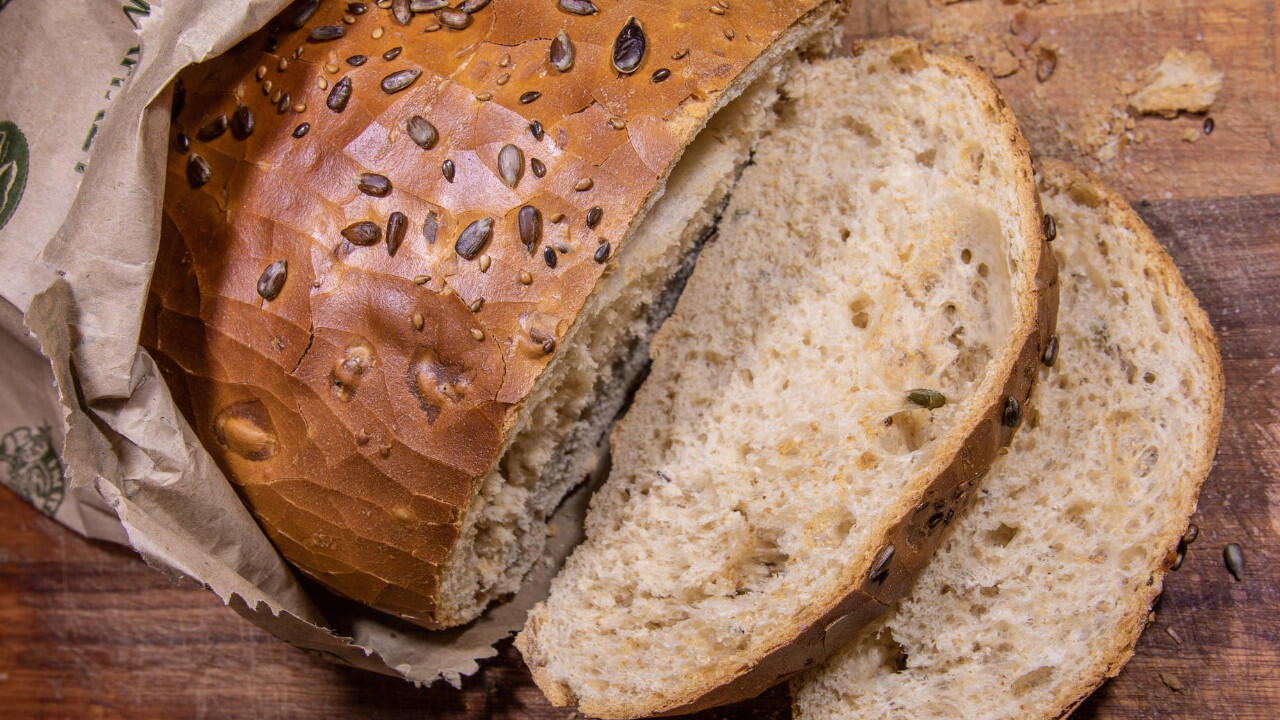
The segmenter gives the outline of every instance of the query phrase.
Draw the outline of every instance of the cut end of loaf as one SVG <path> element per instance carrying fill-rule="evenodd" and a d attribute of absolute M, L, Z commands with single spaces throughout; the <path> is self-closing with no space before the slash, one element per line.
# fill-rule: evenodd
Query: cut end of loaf
<path fill-rule="evenodd" d="M 651 343 L 653 367 L 634 404 L 612 434 L 613 468 L 587 519 L 587 541 L 575 552 L 516 642 L 551 701 L 604 717 L 627 717 L 687 710 L 748 697 L 821 655 L 823 626 L 851 613 L 864 620 L 910 578 L 935 533 L 994 452 L 994 444 L 970 457 L 964 474 L 950 465 L 996 403 L 1024 348 L 1038 342 L 1041 234 L 1028 156 L 994 89 L 967 66 L 922 53 L 914 43 L 894 41 L 865 46 L 857 57 L 817 62 L 790 77 L 780 123 L 760 144 L 732 195 L 717 237 L 705 250 L 675 313 Z M 944 518 L 915 534 L 906 531 L 913 508 L 937 493 Z M 910 400 L 910 391 L 924 387 L 946 398 L 931 408 Z M 799 653 L 784 650 L 815 623 L 819 631 Z"/>
<path fill-rule="evenodd" d="M 1052 367 L 1045 367 L 1032 405 L 1008 455 L 997 462 L 970 512 L 961 519 L 902 606 L 868 628 L 825 666 L 792 683 L 796 714 L 801 720 L 858 717 L 897 718 L 1055 718 L 1063 715 L 1127 661 L 1162 584 L 1162 578 L 1211 465 L 1222 411 L 1223 381 L 1212 329 L 1167 255 L 1128 206 L 1097 179 L 1050 160 L 1040 181 L 1045 209 L 1056 218 L 1057 238 L 1053 246 L 1062 272 L 1058 354 Z"/>

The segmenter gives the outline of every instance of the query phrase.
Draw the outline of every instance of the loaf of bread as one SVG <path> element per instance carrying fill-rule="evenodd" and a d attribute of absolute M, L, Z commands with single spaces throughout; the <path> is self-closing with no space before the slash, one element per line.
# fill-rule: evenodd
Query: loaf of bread
<path fill-rule="evenodd" d="M 1195 506 L 1199 488 L 1211 466 L 1223 408 L 1223 375 L 1211 326 L 1166 253 L 1124 201 L 1094 178 L 1058 162 L 1046 161 L 1040 183 L 1045 208 L 1057 219 L 1054 247 L 1062 276 L 1059 336 L 1040 370 L 1042 377 L 1010 453 L 996 462 L 969 512 L 961 517 L 907 599 L 818 669 L 793 682 L 795 716 L 801 720 L 832 718 L 1046 720 L 1064 717 L 1108 677 L 1114 676 L 1131 656 Z"/>
<path fill-rule="evenodd" d="M 457 626 L 514 589 L 543 548 L 548 513 L 596 460 L 598 442 L 643 365 L 646 338 L 670 303 L 663 291 L 695 246 L 755 139 L 772 121 L 773 99 L 800 47 L 831 31 L 840 4 L 832 0 L 723 3 L 556 0 L 376 3 L 303 0 L 224 56 L 184 71 L 177 85 L 160 246 L 142 342 L 155 354 L 178 405 L 278 548 L 299 570 L 341 594 L 427 627 Z"/>
<path fill-rule="evenodd" d="M 1055 264 L 1046 244 L 1028 149 L 1012 116 L 988 78 L 966 61 L 927 53 L 911 40 L 884 40 L 855 48 L 855 57 L 813 62 L 793 72 L 782 90 L 781 117 L 733 188 L 715 239 L 707 244 L 673 314 L 651 343 L 652 370 L 611 437 L 612 473 L 593 499 L 584 540 L 554 581 L 548 601 L 534 609 L 517 643 L 536 681 L 552 701 L 598 717 L 631 717 L 690 711 L 749 697 L 820 659 L 903 593 L 1016 426 L 1053 328 L 1057 299 Z"/>

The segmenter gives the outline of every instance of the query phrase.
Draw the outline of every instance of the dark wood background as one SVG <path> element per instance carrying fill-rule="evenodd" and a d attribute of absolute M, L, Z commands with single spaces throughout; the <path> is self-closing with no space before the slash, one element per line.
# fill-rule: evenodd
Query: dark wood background
<path fill-rule="evenodd" d="M 1219 332 L 1228 385 L 1226 414 L 1217 463 L 1203 491 L 1196 520 L 1202 531 L 1181 570 L 1170 575 L 1154 624 L 1145 632 L 1132 663 L 1077 711 L 1076 718 L 1275 718 L 1280 716 L 1280 581 L 1277 577 L 1280 524 L 1280 60 L 1276 3 L 1255 1 L 1017 0 L 871 0 L 855 3 L 847 23 L 850 37 L 907 32 L 992 62 L 993 52 L 1009 50 L 1022 68 L 1000 81 L 1037 152 L 1071 158 L 1100 172 L 1127 195 L 1173 255 Z M 561 718 L 573 715 L 547 706 L 509 645 L 459 692 L 446 686 L 419 690 L 403 682 L 330 665 L 295 650 L 241 619 L 201 587 L 172 584 L 126 550 L 84 540 L 35 512 L 7 491 L 0 491 L 0 716 L 106 718 L 248 717 L 259 718 Z M 1202 135 L 1203 117 L 1135 118 L 1129 131 L 1137 137 L 1106 163 L 1096 160 L 1098 132 L 1112 108 L 1124 124 L 1123 96 L 1169 48 L 1206 50 L 1227 76 L 1213 111 L 1215 132 Z M 786 689 L 776 688 L 750 703 L 705 714 L 706 718 L 787 718 Z M 1010 23 L 1059 52 L 1055 72 L 1043 83 L 1035 78 L 1035 53 L 1010 33 Z M 1223 567 L 1222 548 L 1231 541 L 1243 545 L 1247 563 L 1244 580 L 1236 583 Z"/>

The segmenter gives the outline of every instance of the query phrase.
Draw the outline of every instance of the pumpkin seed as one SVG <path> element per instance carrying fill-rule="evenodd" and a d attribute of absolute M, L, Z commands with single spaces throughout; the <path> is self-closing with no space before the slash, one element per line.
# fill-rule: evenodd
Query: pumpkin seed
<path fill-rule="evenodd" d="M 219 114 L 197 130 L 196 139 L 202 142 L 208 142 L 220 137 L 227 130 L 228 124 L 228 120 L 225 114 Z"/>
<path fill-rule="evenodd" d="M 508 144 L 501 149 L 498 158 L 498 168 L 500 176 L 505 184 L 514 189 L 523 175 L 524 167 L 524 157 L 522 151 L 514 145 Z"/>
<path fill-rule="evenodd" d="M 392 185 L 388 178 L 380 174 L 374 173 L 362 173 L 357 180 L 357 186 L 359 190 L 365 194 L 377 197 L 384 197 L 390 193 L 392 189 Z"/>
<path fill-rule="evenodd" d="M 575 58 L 575 48 L 565 31 L 561 29 L 550 44 L 549 56 L 551 65 L 561 72 L 568 72 L 573 66 Z"/>
<path fill-rule="evenodd" d="M 598 10 L 595 4 L 590 0 L 559 0 L 559 8 L 564 11 L 572 14 L 581 15 L 588 15 L 595 14 Z"/>
<path fill-rule="evenodd" d="M 1224 549 L 1223 554 L 1225 565 L 1237 582 L 1242 580 L 1245 567 L 1245 562 L 1243 552 L 1240 545 L 1234 543 L 1230 543 Z"/>
<path fill-rule="evenodd" d="M 197 189 L 208 183 L 211 177 L 211 168 L 208 162 L 203 157 L 193 152 L 188 159 L 186 170 L 187 179 L 192 187 Z"/>
<path fill-rule="evenodd" d="M 354 245 L 363 246 L 370 246 L 378 242 L 381 236 L 381 230 L 376 223 L 369 221 L 362 221 L 351 224 L 341 231 L 342 236 Z"/>
<path fill-rule="evenodd" d="M 257 283 L 257 291 L 260 296 L 268 301 L 276 299 L 284 287 L 287 277 L 287 260 L 281 259 L 270 264 L 263 270 Z"/>
<path fill-rule="evenodd" d="M 339 113 L 343 112 L 347 106 L 352 93 L 352 84 L 349 76 L 345 76 L 336 83 L 335 83 L 326 100 L 327 107 L 334 112 Z"/>
<path fill-rule="evenodd" d="M 416 69 L 407 69 L 392 73 L 383 78 L 381 82 L 381 89 L 388 94 L 394 94 L 404 90 L 413 84 L 421 76 L 421 71 Z"/>
<path fill-rule="evenodd" d="M 492 236 L 492 229 L 494 221 L 491 216 L 471 222 L 460 234 L 455 244 L 455 251 L 462 257 L 469 260 L 473 259 L 485 248 Z"/>
<path fill-rule="evenodd" d="M 439 135 L 436 129 L 430 122 L 418 115 L 415 115 L 408 118 L 406 125 L 408 134 L 412 141 L 424 149 L 429 150 L 437 143 Z"/>
<path fill-rule="evenodd" d="M 628 74 L 634 73 L 643 60 L 646 50 L 646 37 L 638 20 L 633 16 L 628 19 L 615 40 L 613 52 L 613 66 L 619 73 Z"/>
<path fill-rule="evenodd" d="M 518 210 L 517 221 L 520 240 L 525 246 L 530 255 L 540 241 L 542 232 L 542 217 L 540 211 L 532 205 L 525 205 Z"/>
<path fill-rule="evenodd" d="M 920 388 L 909 391 L 907 397 L 913 403 L 919 406 L 932 410 L 943 407 L 946 403 L 946 397 L 940 392 L 932 389 Z"/>

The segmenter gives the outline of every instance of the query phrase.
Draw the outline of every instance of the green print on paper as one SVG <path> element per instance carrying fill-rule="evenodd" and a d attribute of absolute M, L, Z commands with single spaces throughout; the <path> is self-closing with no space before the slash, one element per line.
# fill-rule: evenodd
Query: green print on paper
<path fill-rule="evenodd" d="M 53 517 L 62 503 L 66 493 L 65 476 L 63 466 L 53 446 L 49 428 L 17 427 L 0 439 L 0 481 L 45 514 Z"/>
<path fill-rule="evenodd" d="M 25 137 L 14 123 L 7 121 L 0 121 L 0 230 L 4 227 L 18 206 L 24 192 L 29 168 L 29 151 Z"/>

